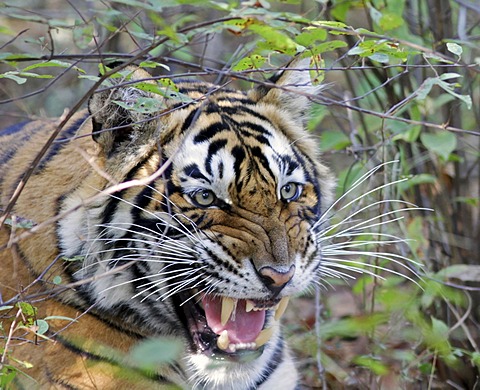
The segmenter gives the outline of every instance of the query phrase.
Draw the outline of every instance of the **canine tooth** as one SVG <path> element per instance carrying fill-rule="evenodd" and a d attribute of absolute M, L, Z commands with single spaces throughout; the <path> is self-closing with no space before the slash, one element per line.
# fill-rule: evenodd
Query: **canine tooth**
<path fill-rule="evenodd" d="M 223 327 L 228 321 L 236 305 L 236 300 L 232 298 L 227 297 L 223 297 L 222 299 L 221 318 L 221 323 Z"/>
<path fill-rule="evenodd" d="M 254 310 L 254 305 L 252 301 L 248 300 L 246 302 L 246 312 L 250 312 L 250 311 Z"/>
<path fill-rule="evenodd" d="M 267 343 L 270 339 L 273 334 L 273 328 L 267 328 L 263 330 L 259 333 L 259 334 L 255 340 L 255 344 L 257 348 Z"/>
<path fill-rule="evenodd" d="M 228 346 L 229 348 L 230 343 L 227 330 L 225 330 L 221 332 L 220 335 L 217 340 L 217 347 L 222 350 L 227 350 Z"/>
<path fill-rule="evenodd" d="M 284 313 L 288 305 L 289 301 L 289 297 L 283 297 L 279 303 L 278 305 L 278 309 L 276 310 L 275 315 L 274 317 L 276 321 L 278 321 Z"/>

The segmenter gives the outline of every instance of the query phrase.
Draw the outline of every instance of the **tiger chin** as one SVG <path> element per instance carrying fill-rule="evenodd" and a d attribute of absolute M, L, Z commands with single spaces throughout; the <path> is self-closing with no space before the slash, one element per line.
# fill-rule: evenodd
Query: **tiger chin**
<path fill-rule="evenodd" d="M 86 110 L 76 113 L 65 125 L 28 180 L 10 215 L 12 222 L 0 230 L 1 292 L 4 301 L 43 297 L 32 301 L 39 318 L 51 318 L 45 339 L 27 335 L 10 345 L 10 356 L 34 364 L 26 372 L 39 388 L 155 389 L 176 386 L 187 389 L 295 389 L 301 384 L 293 359 L 281 333 L 280 319 L 291 297 L 307 289 L 319 275 L 321 248 L 315 237 L 316 223 L 330 201 L 334 181 L 330 172 L 319 160 L 317 142 L 303 129 L 310 98 L 319 90 L 310 82 L 309 60 L 295 60 L 288 68 L 246 93 L 198 81 L 177 81 L 172 93 L 158 93 L 159 85 L 147 72 L 131 65 L 93 94 Z M 1 206 L 4 210 L 36 155 L 59 123 L 53 119 L 18 124 L 0 132 L 0 178 Z M 128 352 L 142 340 L 165 337 L 181 342 L 182 354 L 173 362 L 145 370 L 128 360 Z M 12 237 L 24 232 L 14 222 L 23 219 L 37 224 L 34 233 L 12 245 Z M 25 375 L 16 375 L 17 387 L 36 388 Z M 58 294 L 58 280 L 69 289 Z M 10 321 L 16 312 L 11 308 Z"/>

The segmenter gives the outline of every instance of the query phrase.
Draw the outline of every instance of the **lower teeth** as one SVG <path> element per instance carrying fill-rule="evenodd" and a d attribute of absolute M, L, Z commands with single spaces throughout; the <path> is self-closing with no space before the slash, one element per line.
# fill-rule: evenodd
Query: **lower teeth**
<path fill-rule="evenodd" d="M 235 352 L 238 350 L 251 349 L 255 349 L 262 346 L 268 342 L 273 334 L 273 328 L 266 328 L 260 332 L 257 338 L 254 342 L 246 343 L 230 343 L 227 330 L 222 331 L 217 340 L 217 347 L 221 350 L 229 352 Z"/>

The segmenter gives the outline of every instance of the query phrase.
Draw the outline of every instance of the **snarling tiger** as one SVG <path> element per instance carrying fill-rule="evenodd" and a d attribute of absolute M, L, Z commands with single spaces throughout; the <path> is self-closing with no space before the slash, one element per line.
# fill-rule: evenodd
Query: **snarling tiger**
<path fill-rule="evenodd" d="M 319 274 L 321 248 L 315 234 L 322 211 L 330 201 L 334 181 L 329 170 L 319 161 L 317 143 L 304 129 L 305 116 L 317 87 L 311 84 L 309 72 L 297 69 L 308 67 L 308 60 L 300 60 L 261 85 L 245 93 L 198 81 L 176 82 L 172 93 L 158 93 L 158 83 L 146 71 L 130 65 L 92 95 L 87 109 L 73 115 L 33 171 L 0 233 L 1 294 L 5 304 L 26 301 L 36 308 L 36 318 L 48 321 L 49 329 L 43 334 L 9 339 L 7 356 L 31 363 L 33 367 L 15 378 L 18 388 L 95 389 L 152 389 L 172 386 L 201 389 L 295 389 L 300 381 L 290 352 L 282 337 L 279 321 L 290 297 L 306 289 Z M 31 164 L 59 122 L 41 120 L 12 126 L 0 133 L 0 206 L 4 211 Z M 145 368 L 133 363 L 128 352 L 142 340 L 161 337 L 181 343 L 182 351 L 175 361 Z M 5 337 L 11 327 L 23 323 L 30 334 L 36 327 L 25 325 L 25 314 L 12 304 L 10 310 L 3 310 Z M 36 224 L 31 232 L 22 229 L 21 220 Z M 17 243 L 16 235 L 26 235 Z M 59 293 L 62 284 L 69 288 Z"/>

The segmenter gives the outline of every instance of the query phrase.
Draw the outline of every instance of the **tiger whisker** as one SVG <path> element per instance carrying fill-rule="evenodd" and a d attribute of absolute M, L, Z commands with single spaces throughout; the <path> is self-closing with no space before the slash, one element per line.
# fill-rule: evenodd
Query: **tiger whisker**
<path fill-rule="evenodd" d="M 162 213 L 154 213 L 147 210 L 127 200 L 112 194 L 110 194 L 110 198 L 111 197 L 131 206 L 133 208 L 138 209 L 157 219 L 160 222 L 166 224 L 168 228 L 172 228 L 184 234 L 185 237 L 190 238 L 195 238 L 194 242 L 199 242 L 198 238 L 188 230 L 184 224 L 177 218 L 177 214 L 172 215 L 164 212 Z M 186 229 L 182 230 L 176 226 L 169 223 L 165 220 L 161 218 L 159 214 L 162 214 L 167 216 L 169 220 L 173 219 L 183 227 Z M 189 220 L 191 222 L 192 226 L 197 233 L 197 228 L 193 222 Z"/>
<path fill-rule="evenodd" d="M 421 266 L 421 264 L 405 256 L 393 253 L 381 252 L 350 250 L 343 250 L 335 248 L 335 249 L 328 251 L 328 249 L 323 253 L 327 255 L 346 256 L 351 256 L 355 255 L 360 256 L 366 256 L 380 259 L 389 261 L 408 269 L 413 272 L 406 264 L 410 263 Z M 395 259 L 401 259 L 401 261 Z M 349 261 L 347 260 L 341 260 L 344 261 Z M 365 262 L 361 264 L 366 264 Z"/>
<path fill-rule="evenodd" d="M 390 211 L 375 216 L 366 220 L 362 220 L 359 222 L 349 221 L 350 216 L 335 224 L 317 233 L 317 237 L 321 239 L 326 239 L 328 238 L 327 234 L 343 224 L 354 223 L 354 225 L 349 227 L 338 233 L 333 235 L 334 238 L 338 234 L 342 234 L 351 230 L 367 229 L 375 226 L 379 226 L 385 224 L 389 224 L 404 218 L 404 216 L 401 216 L 394 218 L 375 224 L 363 226 L 373 221 L 384 218 L 390 215 L 400 213 L 416 210 L 415 211 L 421 210 L 428 211 L 432 211 L 424 208 L 414 207 L 408 207 Z M 379 201 L 377 203 L 381 203 L 384 201 Z M 352 216 L 358 213 L 358 212 L 352 215 Z"/>
<path fill-rule="evenodd" d="M 133 233 L 137 235 L 141 235 L 150 238 L 154 241 L 156 245 L 161 245 L 162 242 L 169 242 L 181 244 L 187 249 L 193 252 L 196 250 L 188 246 L 182 241 L 166 236 L 162 236 L 162 241 L 158 241 L 159 232 L 157 232 L 151 229 L 146 229 L 139 225 L 126 223 L 117 223 L 113 224 L 100 224 L 96 226 L 123 231 L 129 233 Z M 141 229 L 136 230 L 120 227 L 115 225 L 124 225 L 132 227 L 137 227 Z M 114 239 L 116 241 L 124 239 L 125 240 L 132 240 L 122 237 Z M 143 230 L 151 231 L 152 235 L 146 234 Z M 103 240 L 109 240 L 107 239 L 100 239 Z M 147 243 L 151 241 L 145 241 Z"/>
<path fill-rule="evenodd" d="M 172 270 L 164 272 L 163 271 L 158 273 L 154 275 L 149 275 L 149 277 L 157 277 L 161 276 L 162 277 L 161 281 L 165 281 L 173 279 L 176 277 L 182 276 L 189 275 L 205 267 L 200 267 L 202 268 L 193 268 L 188 270 L 188 271 L 184 268 L 177 270 Z M 158 280 L 154 280 L 156 281 L 151 281 L 149 282 L 136 287 L 137 289 L 144 288 L 148 286 L 155 285 L 160 281 Z M 173 277 L 163 278 L 166 275 L 170 275 L 172 274 L 178 274 Z"/>
<path fill-rule="evenodd" d="M 152 275 L 145 275 L 145 276 L 140 277 L 123 282 L 110 286 L 106 288 L 101 291 L 102 293 L 118 287 L 126 285 L 131 284 L 134 282 L 135 282 L 151 278 L 152 276 Z M 157 274 L 152 277 L 157 277 L 161 276 L 161 274 Z M 180 270 L 179 271 L 179 272 L 184 271 L 184 269 Z M 173 277 L 168 278 L 171 279 L 175 277 Z M 168 280 L 166 279 L 162 279 L 162 281 L 164 280 Z M 195 269 L 190 269 L 193 270 Z"/>
<path fill-rule="evenodd" d="M 356 273 L 361 274 L 367 274 L 376 278 L 383 280 L 385 280 L 386 279 L 382 276 L 374 272 L 367 269 L 362 268 L 348 265 L 337 262 L 336 261 L 337 259 L 328 257 L 330 258 L 326 259 L 331 261 L 326 261 L 324 264 L 328 266 L 346 270 Z M 381 267 L 363 263 L 361 262 L 355 262 L 360 265 L 371 266 L 376 269 L 382 269 Z M 345 276 L 349 274 L 341 273 Z M 354 277 L 352 277 L 352 279 L 357 279 Z"/>
<path fill-rule="evenodd" d="M 157 285 L 150 286 L 149 288 L 145 289 L 138 293 L 131 298 L 133 299 L 143 294 L 147 291 L 155 287 L 155 289 L 147 295 L 140 300 L 143 302 L 151 296 L 158 293 L 162 290 L 170 288 L 173 286 L 177 286 L 173 289 L 177 292 L 184 290 L 186 286 L 197 279 L 201 277 L 201 275 L 197 275 L 189 279 L 171 283 L 167 285 L 158 288 L 157 287 L 167 280 L 173 279 L 176 277 L 172 277 L 165 279 L 160 280 Z M 168 291 L 156 298 L 156 300 L 164 300 L 170 296 Z M 193 288 L 192 286 L 188 288 Z M 195 272 L 190 272 L 193 273 Z"/>
<path fill-rule="evenodd" d="M 111 263 L 123 261 L 135 261 L 147 263 L 165 264 L 169 266 L 180 263 L 188 265 L 197 264 L 198 260 L 190 256 L 183 258 L 176 256 L 167 256 L 164 254 L 159 255 L 155 255 L 151 254 L 151 251 L 146 251 L 149 253 L 148 258 L 138 257 L 139 253 L 135 253 L 124 255 L 122 257 L 99 260 L 92 264 L 85 265 L 82 269 L 86 270 L 98 264 L 107 263 Z M 132 248 L 121 248 L 119 249 L 113 249 L 95 252 L 91 253 L 94 254 L 114 253 L 119 250 L 127 250 Z"/>
<path fill-rule="evenodd" d="M 310 293 L 313 289 L 313 286 L 316 285 L 325 290 L 325 291 L 329 291 L 329 289 L 335 289 L 333 285 L 327 280 L 323 279 L 322 281 L 315 279 L 314 279 L 311 286 L 309 286 L 307 291 Z"/>
<path fill-rule="evenodd" d="M 347 215 L 344 219 L 318 232 L 318 234 L 324 235 L 335 229 L 335 228 L 344 224 L 355 223 L 355 220 L 353 220 L 353 217 L 373 207 L 375 207 L 381 204 L 385 204 L 398 203 L 407 204 L 414 207 L 416 209 L 417 207 L 409 202 L 400 201 L 392 200 L 380 200 L 382 201 L 377 201 L 370 204 L 361 208 L 361 209 L 357 210 L 351 214 Z M 400 212 L 404 211 L 404 208 L 400 209 L 394 210 L 396 212 Z M 384 217 L 386 213 L 382 213 L 376 217 Z"/>
<path fill-rule="evenodd" d="M 369 275 L 379 279 L 384 280 L 385 278 L 371 271 L 361 268 L 353 266 L 342 264 L 345 263 L 356 264 L 382 271 L 399 276 L 412 282 L 417 285 L 420 285 L 414 279 L 400 272 L 384 267 L 377 265 L 366 263 L 359 261 L 352 261 L 345 259 L 341 259 L 333 257 L 327 257 L 326 260 L 330 260 L 324 264 L 329 266 L 338 268 L 347 269 L 356 272 L 369 274 Z M 388 259 L 394 262 L 413 273 L 416 277 L 418 274 L 408 267 L 400 262 L 396 261 L 392 259 Z M 384 259 L 381 255 L 377 257 Z"/>
<path fill-rule="evenodd" d="M 351 185 L 349 189 L 345 192 L 336 200 L 332 203 L 322 215 L 318 221 L 314 224 L 313 229 L 324 221 L 324 220 L 329 214 L 336 206 L 338 204 L 351 193 L 359 186 L 363 183 L 369 178 L 371 177 L 379 170 L 383 167 L 389 164 L 397 163 L 399 160 L 392 160 L 394 161 L 389 161 L 378 165 L 374 167 L 364 174 Z M 364 197 L 362 196 L 356 198 L 353 200 L 357 201 Z M 353 202 L 349 202 L 349 206 L 350 204 Z M 342 207 L 343 210 L 345 207 Z"/>
<path fill-rule="evenodd" d="M 413 274 L 417 277 L 419 276 L 417 272 L 411 268 L 406 264 L 392 257 L 400 258 L 410 262 L 414 262 L 409 259 L 402 256 L 391 253 L 381 253 L 371 252 L 351 251 L 347 251 L 351 254 L 355 254 L 372 257 L 378 259 L 385 260 L 394 263 L 403 268 L 407 270 Z M 364 266 L 381 270 L 398 275 L 413 282 L 419 284 L 407 275 L 398 272 L 378 265 L 367 263 L 360 261 L 354 260 L 344 259 L 337 257 L 329 257 L 332 256 L 337 256 L 348 255 L 345 253 L 334 252 L 325 257 L 326 260 L 334 261 L 336 265 L 339 263 L 344 263 L 364 265 Z M 331 265 L 334 263 L 330 263 Z"/>
<path fill-rule="evenodd" d="M 210 286 L 206 286 L 191 296 L 180 304 L 180 306 L 182 306 L 189 301 L 198 295 L 209 289 Z M 190 289 L 194 289 L 201 284 L 210 283 L 211 277 L 207 277 L 206 279 L 201 279 L 192 286 L 187 287 Z M 162 299 L 166 299 L 169 298 L 172 294 L 168 294 Z M 219 284 L 221 282 L 216 282 L 215 286 Z"/>
<path fill-rule="evenodd" d="M 200 284 L 204 282 L 201 280 L 194 285 L 195 286 L 190 286 L 194 281 L 204 276 L 200 274 L 188 280 L 183 280 L 176 283 L 171 284 L 170 286 L 175 285 L 177 286 L 171 290 L 164 293 L 156 299 L 159 300 L 164 300 L 178 293 L 183 290 L 186 290 L 188 285 L 188 289 L 190 289 L 194 288 Z"/>
<path fill-rule="evenodd" d="M 320 274 L 322 275 L 320 276 L 328 276 L 333 278 L 337 278 L 341 279 L 346 282 L 350 279 L 355 279 L 355 277 L 349 274 L 344 273 L 340 271 L 333 269 L 325 268 L 321 265 L 317 270 L 316 272 Z"/>
<path fill-rule="evenodd" d="M 187 299 L 180 304 L 180 306 L 182 306 L 189 301 L 194 298 L 206 291 L 210 288 L 210 286 L 206 286 L 200 290 L 194 294 L 193 294 Z M 211 279 L 211 277 L 209 277 L 202 282 L 208 283 Z M 191 287 L 194 288 L 195 288 L 195 286 Z M 218 282 L 217 283 L 218 285 Z"/>
<path fill-rule="evenodd" d="M 337 242 L 325 246 L 325 251 L 332 250 L 338 248 L 342 249 L 360 247 L 368 245 L 381 245 L 403 243 L 407 240 L 369 240 L 371 241 L 364 240 L 359 241 Z M 364 235 L 358 234 L 362 237 Z"/>

